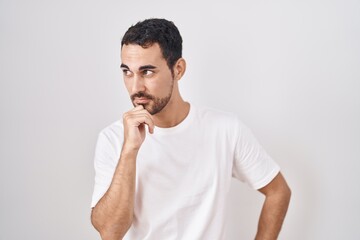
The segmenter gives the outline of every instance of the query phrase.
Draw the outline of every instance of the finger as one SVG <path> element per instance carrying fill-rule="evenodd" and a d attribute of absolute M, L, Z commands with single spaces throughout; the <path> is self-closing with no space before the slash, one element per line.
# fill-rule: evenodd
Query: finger
<path fill-rule="evenodd" d="M 149 133 L 153 134 L 155 125 L 152 116 L 146 111 L 141 111 L 134 116 L 137 122 L 137 125 L 144 124 L 148 125 Z"/>
<path fill-rule="evenodd" d="M 143 105 L 137 105 L 136 107 L 130 110 L 130 112 L 142 110 L 144 109 Z"/>
<path fill-rule="evenodd" d="M 153 117 L 146 109 L 144 109 L 142 105 L 140 105 L 138 106 L 126 113 L 127 117 L 129 117 L 136 121 L 137 122 L 137 126 L 144 123 L 147 125 L 148 125 L 149 133 L 153 134 L 155 126 L 154 122 Z"/>
<path fill-rule="evenodd" d="M 152 117 L 148 112 L 146 113 L 145 114 L 144 122 L 148 127 L 149 133 L 151 134 L 155 133 L 154 132 L 155 125 Z"/>

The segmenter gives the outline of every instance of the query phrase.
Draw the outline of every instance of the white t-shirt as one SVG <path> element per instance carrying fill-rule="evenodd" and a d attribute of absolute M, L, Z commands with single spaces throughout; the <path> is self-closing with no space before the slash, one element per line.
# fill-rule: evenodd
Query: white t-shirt
<path fill-rule="evenodd" d="M 139 151 L 136 164 L 137 168 L 134 213 L 134 220 L 124 239 L 129 240 L 137 240 L 164 239 L 168 240 L 225 239 L 225 205 L 231 182 L 231 178 L 234 177 L 249 184 L 253 189 L 258 189 L 268 184 L 279 172 L 280 168 L 264 150 L 256 140 L 249 129 L 233 114 L 191 105 L 189 114 L 180 124 L 171 128 L 163 128 L 155 127 L 154 134 L 147 133 L 146 138 Z M 123 129 L 122 120 L 118 120 L 105 128 L 99 133 L 95 154 L 95 184 L 91 207 L 94 207 L 107 190 L 111 182 L 120 154 L 123 138 Z"/>

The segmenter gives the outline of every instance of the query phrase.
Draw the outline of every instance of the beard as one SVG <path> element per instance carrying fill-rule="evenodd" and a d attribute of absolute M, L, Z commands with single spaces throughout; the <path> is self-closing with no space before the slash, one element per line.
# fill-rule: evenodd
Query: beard
<path fill-rule="evenodd" d="M 156 97 L 143 91 L 135 93 L 136 94 L 131 95 L 131 99 L 134 106 L 135 108 L 136 106 L 137 105 L 141 105 L 152 115 L 154 115 L 162 111 L 163 108 L 167 105 L 170 100 L 171 96 L 172 96 L 173 86 L 174 80 L 171 85 L 170 90 L 167 96 L 162 98 Z M 148 103 L 142 104 L 135 104 L 135 102 L 134 102 L 136 98 L 146 98 L 150 100 Z"/>

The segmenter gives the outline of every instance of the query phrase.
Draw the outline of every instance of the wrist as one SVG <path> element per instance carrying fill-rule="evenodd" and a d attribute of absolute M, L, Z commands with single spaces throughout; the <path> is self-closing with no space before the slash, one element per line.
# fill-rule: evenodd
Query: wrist
<path fill-rule="evenodd" d="M 140 148 L 140 146 L 135 146 L 131 144 L 124 142 L 123 146 L 122 147 L 121 155 L 133 155 L 134 153 L 136 156 Z"/>

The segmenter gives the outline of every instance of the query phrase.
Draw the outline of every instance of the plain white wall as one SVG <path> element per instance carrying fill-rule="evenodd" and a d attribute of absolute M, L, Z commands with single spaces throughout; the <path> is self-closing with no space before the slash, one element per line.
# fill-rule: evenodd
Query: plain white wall
<path fill-rule="evenodd" d="M 184 40 L 184 55 L 188 63 L 187 72 L 180 85 L 184 98 L 192 102 L 236 112 L 252 130 L 268 152 L 277 160 L 293 191 L 292 201 L 280 239 L 360 239 L 359 227 L 360 221 L 360 125 L 360 1 L 262 1 L 160 1 L 90 1 L 80 0 L 50 1 L 0 0 L 0 240 L 35 239 L 100 239 L 90 223 L 90 202 L 93 185 L 93 158 L 96 136 L 101 129 L 120 118 L 131 105 L 123 85 L 119 68 L 120 39 L 130 25 L 149 17 L 164 17 L 174 21 L 180 30 Z M 234 180 L 229 203 L 229 239 L 253 239 L 263 197 L 245 185 Z"/>

